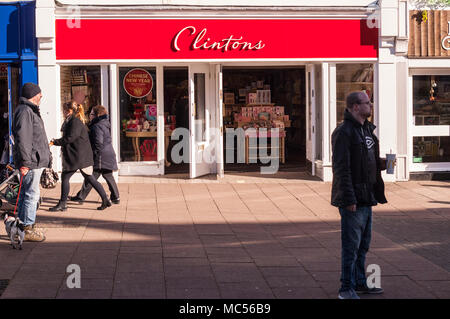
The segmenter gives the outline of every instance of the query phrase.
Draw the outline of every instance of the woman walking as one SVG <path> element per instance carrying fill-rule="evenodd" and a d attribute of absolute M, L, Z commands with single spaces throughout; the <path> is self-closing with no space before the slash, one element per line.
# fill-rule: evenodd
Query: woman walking
<path fill-rule="evenodd" d="M 96 209 L 103 210 L 112 205 L 100 183 L 93 177 L 93 155 L 89 139 L 87 127 L 85 125 L 86 120 L 83 106 L 75 101 L 71 101 L 64 104 L 63 109 L 65 120 L 61 129 L 63 137 L 59 139 L 53 139 L 50 143 L 50 145 L 62 146 L 63 164 L 63 170 L 61 180 L 61 195 L 59 203 L 48 210 L 53 211 L 65 211 L 67 208 L 67 200 L 70 189 L 70 179 L 78 169 L 80 171 L 86 182 L 90 183 L 102 198 L 102 205 Z"/>
<path fill-rule="evenodd" d="M 101 174 L 108 184 L 110 192 L 110 198 L 113 204 L 119 204 L 120 200 L 119 191 L 113 176 L 113 171 L 118 169 L 115 152 L 112 145 L 112 141 L 110 132 L 111 126 L 108 117 L 106 108 L 101 105 L 93 107 L 90 113 L 90 129 L 89 136 L 94 157 L 93 176 L 97 180 Z M 76 196 L 69 197 L 70 200 L 82 203 L 88 195 L 92 188 L 91 184 L 85 181 L 81 189 Z"/>

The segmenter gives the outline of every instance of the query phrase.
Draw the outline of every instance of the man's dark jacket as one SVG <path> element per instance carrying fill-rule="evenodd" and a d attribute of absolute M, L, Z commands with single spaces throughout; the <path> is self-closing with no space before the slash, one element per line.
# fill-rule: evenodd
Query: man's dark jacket
<path fill-rule="evenodd" d="M 94 158 L 94 169 L 101 170 L 101 169 L 110 170 L 116 170 L 119 168 L 117 166 L 116 155 L 112 145 L 112 140 L 110 132 L 111 125 L 108 119 L 108 115 L 103 115 L 93 119 L 90 125 L 90 129 L 89 136 L 93 152 Z"/>
<path fill-rule="evenodd" d="M 364 128 L 369 130 L 375 143 L 374 148 L 377 168 L 376 177 L 376 183 L 373 187 L 373 192 L 371 192 L 372 185 L 368 182 L 369 180 L 367 162 L 368 164 L 368 152 L 364 135 L 361 131 L 363 127 L 352 115 L 347 109 L 344 116 L 344 122 L 339 125 L 334 131 L 332 135 L 332 157 L 333 179 L 332 187 L 331 204 L 338 207 L 346 207 L 355 204 L 359 206 L 373 206 L 379 203 L 388 203 L 384 194 L 384 183 L 381 176 L 381 160 L 379 154 L 379 143 L 378 139 L 373 133 L 376 126 L 366 120 L 364 124 Z"/>
<path fill-rule="evenodd" d="M 49 167 L 51 155 L 43 121 L 40 114 L 38 106 L 32 103 L 25 98 L 21 97 L 18 105 L 14 113 L 13 124 L 12 128 L 14 141 L 13 152 L 14 163 L 16 168 L 27 167 L 33 169 Z"/>
<path fill-rule="evenodd" d="M 61 129 L 63 137 L 59 139 L 54 140 L 54 145 L 60 146 L 62 147 L 63 163 L 63 171 L 75 171 L 79 169 L 86 168 L 94 164 L 92 151 L 87 128 L 85 124 L 80 119 L 73 115 L 70 115 L 63 124 Z"/>

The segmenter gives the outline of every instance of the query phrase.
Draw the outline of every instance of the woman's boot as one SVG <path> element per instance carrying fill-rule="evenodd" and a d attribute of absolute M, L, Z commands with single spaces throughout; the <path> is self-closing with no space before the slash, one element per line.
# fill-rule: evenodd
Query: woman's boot
<path fill-rule="evenodd" d="M 66 211 L 67 209 L 67 205 L 66 201 L 62 201 L 60 200 L 56 206 L 49 208 L 49 211 L 54 211 L 52 212 L 59 211 Z"/>

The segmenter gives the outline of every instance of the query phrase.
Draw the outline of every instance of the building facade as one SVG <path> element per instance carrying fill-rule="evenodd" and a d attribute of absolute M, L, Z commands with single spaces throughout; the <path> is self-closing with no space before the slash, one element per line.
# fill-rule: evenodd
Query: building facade
<path fill-rule="evenodd" d="M 119 175 L 157 175 L 183 171 L 193 178 L 207 174 L 224 175 L 227 171 L 261 169 L 262 173 L 273 173 L 283 169 L 308 171 L 326 181 L 332 179 L 330 138 L 333 130 L 343 119 L 346 95 L 351 91 L 364 90 L 374 102 L 372 120 L 376 125 L 382 154 L 397 153 L 397 168 L 394 175 L 384 175 L 387 181 L 408 180 L 414 171 L 450 171 L 450 162 L 445 160 L 450 151 L 447 141 L 449 130 L 447 124 L 434 124 L 423 128 L 419 121 L 428 119 L 426 104 L 417 112 L 413 92 L 424 91 L 427 84 L 437 82 L 439 93 L 445 92 L 445 69 L 450 61 L 443 56 L 424 59 L 411 55 L 411 8 L 406 1 L 341 1 L 337 8 L 332 1 L 316 1 L 313 6 L 306 1 L 196 1 L 194 6 L 191 1 L 63 1 L 38 0 L 36 8 L 36 33 L 38 40 L 39 82 L 46 97 L 43 107 L 49 138 L 58 136 L 62 120 L 61 104 L 71 99 L 83 102 L 87 109 L 99 103 L 107 106 L 110 114 L 113 142 L 120 168 Z M 444 103 L 437 92 L 432 102 Z M 445 119 L 445 110 L 437 115 Z"/>
<path fill-rule="evenodd" d="M 3 141 L 4 135 L 10 131 L 13 111 L 18 102 L 19 94 L 19 90 L 22 84 L 28 82 L 37 82 L 38 78 L 37 71 L 37 43 L 35 35 L 35 1 L 24 1 L 8 2 L 2 1 L 0 4 L 0 108 L 1 134 L 0 153 L 3 153 Z M 12 159 L 3 159 L 5 162 Z"/>

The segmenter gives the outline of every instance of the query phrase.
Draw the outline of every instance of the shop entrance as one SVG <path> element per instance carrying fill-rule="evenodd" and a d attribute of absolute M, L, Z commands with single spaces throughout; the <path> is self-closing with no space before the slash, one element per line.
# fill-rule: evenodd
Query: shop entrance
<path fill-rule="evenodd" d="M 165 170 L 165 174 L 189 174 L 189 178 L 194 178 L 215 172 L 216 158 L 211 156 L 215 141 L 212 135 L 216 102 L 216 88 L 213 81 L 214 77 L 211 64 L 200 63 L 191 64 L 187 67 L 164 67 L 164 120 L 165 126 L 170 125 L 171 136 L 167 150 L 165 155 L 169 162 Z"/>
<path fill-rule="evenodd" d="M 277 171 L 293 171 L 298 172 L 306 169 L 306 96 L 305 67 L 223 67 L 223 124 L 225 129 L 224 136 L 224 166 L 225 172 L 255 172 L 275 161 L 279 161 Z M 238 139 L 243 140 L 238 131 L 244 132 L 245 140 L 240 146 Z M 235 134 L 231 139 L 229 134 Z"/>
<path fill-rule="evenodd" d="M 19 90 L 19 68 L 14 65 L 3 63 L 5 64 L 0 64 L 0 165 L 3 166 L 12 160 L 12 154 L 9 149 L 9 136 L 12 123 L 12 116 L 15 109 L 18 104 Z"/>
<path fill-rule="evenodd" d="M 164 114 L 165 122 L 172 123 L 173 129 L 180 130 L 185 130 L 189 131 L 189 102 L 188 79 L 188 67 L 164 67 Z M 172 157 L 172 151 L 178 142 L 182 142 L 186 137 L 186 135 L 181 134 L 179 140 L 170 139 L 168 149 L 166 156 L 168 160 L 168 164 L 165 168 L 165 174 L 182 174 L 187 176 L 189 173 L 189 161 L 180 161 L 180 159 L 189 158 L 189 147 L 180 149 L 180 151 Z M 185 143 L 189 144 L 189 139 L 187 139 Z"/>

